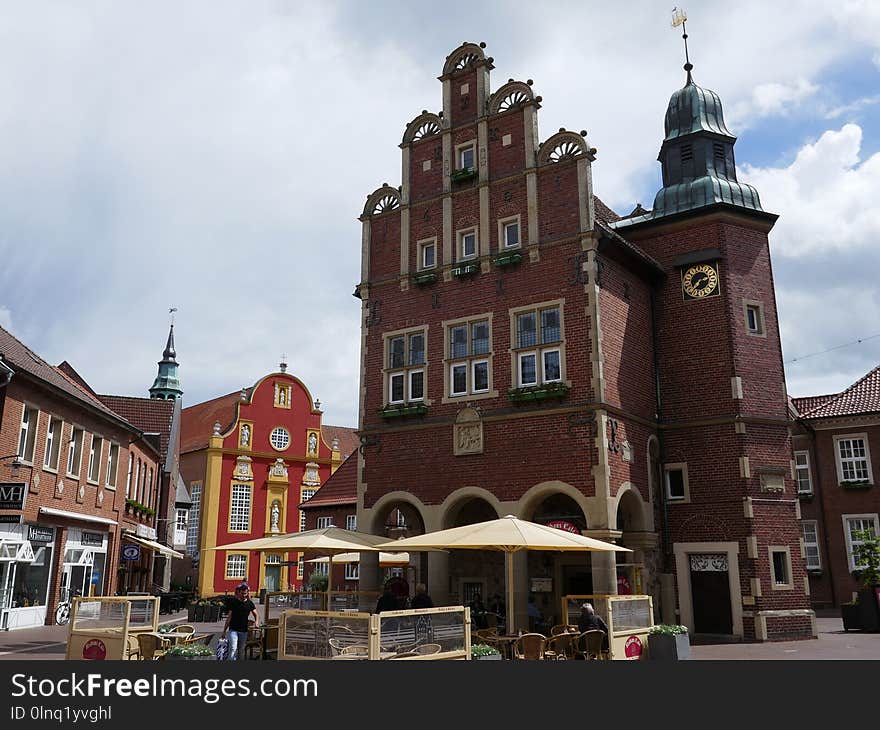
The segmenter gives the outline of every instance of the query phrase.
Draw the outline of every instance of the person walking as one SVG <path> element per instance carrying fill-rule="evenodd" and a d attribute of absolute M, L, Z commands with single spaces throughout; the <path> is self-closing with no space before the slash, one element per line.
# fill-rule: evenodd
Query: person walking
<path fill-rule="evenodd" d="M 228 603 L 228 612 L 221 637 L 225 639 L 229 631 L 229 648 L 226 660 L 244 659 L 246 645 L 248 634 L 248 620 L 252 613 L 255 625 L 258 620 L 255 604 L 249 598 L 249 587 L 247 583 L 243 582 L 237 586 L 233 597 Z"/>

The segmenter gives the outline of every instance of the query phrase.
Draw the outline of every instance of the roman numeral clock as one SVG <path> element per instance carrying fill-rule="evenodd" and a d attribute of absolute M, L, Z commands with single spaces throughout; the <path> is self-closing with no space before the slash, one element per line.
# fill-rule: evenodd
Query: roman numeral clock
<path fill-rule="evenodd" d="M 682 269 L 682 287 L 684 300 L 697 300 L 720 295 L 718 268 L 717 262 L 692 265 Z"/>

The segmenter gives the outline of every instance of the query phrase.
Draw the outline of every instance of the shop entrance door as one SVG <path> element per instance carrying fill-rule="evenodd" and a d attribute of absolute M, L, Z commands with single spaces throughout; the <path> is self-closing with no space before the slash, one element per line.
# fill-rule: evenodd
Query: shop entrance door
<path fill-rule="evenodd" d="M 690 572 L 694 625 L 694 632 L 700 634 L 729 635 L 733 633 L 731 601 L 727 554 L 701 554 L 699 555 L 690 555 Z"/>
<path fill-rule="evenodd" d="M 94 560 L 94 553 L 90 550 L 68 550 L 67 553 L 74 553 L 69 557 L 77 557 L 76 562 L 64 562 L 61 579 L 61 601 L 68 601 L 77 596 L 89 596 L 90 584 Z"/>
<path fill-rule="evenodd" d="M 267 565 L 265 571 L 265 589 L 269 592 L 276 592 L 280 591 L 280 583 L 281 565 Z"/>

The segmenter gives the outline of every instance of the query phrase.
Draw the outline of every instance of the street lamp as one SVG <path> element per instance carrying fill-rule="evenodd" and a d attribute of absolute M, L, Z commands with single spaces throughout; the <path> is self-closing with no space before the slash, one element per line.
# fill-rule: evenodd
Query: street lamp
<path fill-rule="evenodd" d="M 19 454 L 16 454 L 0 457 L 0 462 L 11 460 L 11 464 L 12 472 L 13 477 L 17 476 L 19 470 L 23 465 L 24 463 Z"/>

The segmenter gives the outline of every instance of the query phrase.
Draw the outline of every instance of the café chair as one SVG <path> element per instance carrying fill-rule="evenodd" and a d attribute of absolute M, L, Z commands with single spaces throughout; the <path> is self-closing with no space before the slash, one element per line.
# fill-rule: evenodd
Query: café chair
<path fill-rule="evenodd" d="M 138 640 L 136 635 L 130 634 L 127 637 L 126 659 L 131 660 L 135 660 L 140 659 L 140 649 Z"/>
<path fill-rule="evenodd" d="M 408 652 L 402 652 L 398 653 L 393 656 L 389 657 L 389 660 L 405 659 L 410 658 L 418 657 L 422 655 L 415 651 L 410 651 Z"/>
<path fill-rule="evenodd" d="M 195 630 L 194 626 L 188 624 L 184 624 L 173 628 L 173 631 L 177 633 L 183 633 L 194 634 Z"/>
<path fill-rule="evenodd" d="M 552 626 L 550 632 L 551 636 L 555 636 L 569 632 L 577 632 L 577 626 L 569 624 L 559 624 Z"/>
<path fill-rule="evenodd" d="M 359 645 L 350 645 L 342 648 L 340 651 L 340 655 L 351 656 L 349 655 L 360 656 L 367 656 L 369 653 L 369 649 L 367 646 Z"/>
<path fill-rule="evenodd" d="M 144 632 L 137 635 L 140 656 L 144 660 L 154 660 L 164 656 L 165 652 L 170 648 L 170 642 L 154 634 Z"/>
<path fill-rule="evenodd" d="M 549 639 L 545 653 L 544 659 L 551 660 L 565 660 L 573 658 L 576 635 L 571 633 L 566 632 L 553 636 Z"/>
<path fill-rule="evenodd" d="M 440 653 L 442 649 L 441 645 L 436 643 L 429 643 L 420 645 L 415 648 L 414 652 L 419 655 L 430 655 Z"/>
<path fill-rule="evenodd" d="M 517 638 L 513 645 L 513 658 L 521 660 L 543 660 L 546 649 L 547 637 L 539 633 L 527 633 Z"/>
<path fill-rule="evenodd" d="M 575 642 L 575 659 L 594 660 L 598 660 L 606 658 L 606 653 L 603 649 L 603 645 L 605 638 L 605 632 L 598 629 L 593 629 L 584 632 L 577 636 Z"/>

